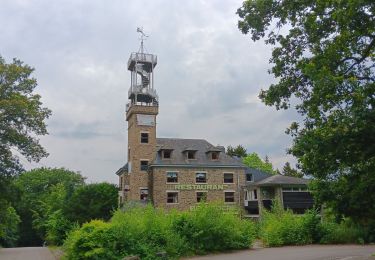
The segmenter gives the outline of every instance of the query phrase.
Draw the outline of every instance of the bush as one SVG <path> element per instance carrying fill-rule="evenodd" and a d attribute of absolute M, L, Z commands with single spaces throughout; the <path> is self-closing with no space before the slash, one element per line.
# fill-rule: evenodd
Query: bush
<path fill-rule="evenodd" d="M 262 213 L 262 218 L 260 222 L 260 235 L 264 243 L 268 246 L 298 245 L 310 244 L 319 240 L 319 231 L 317 228 L 319 222 L 319 218 L 315 211 L 310 211 L 303 215 L 295 215 L 289 210 L 284 210 L 280 204 L 275 200 L 271 211 L 264 210 Z"/>
<path fill-rule="evenodd" d="M 182 236 L 187 243 L 190 249 L 195 253 L 201 254 L 206 252 L 219 251 L 234 249 L 249 248 L 255 237 L 256 232 L 254 224 L 248 221 L 243 221 L 237 216 L 239 212 L 233 209 L 228 211 L 224 209 L 218 204 L 201 204 L 192 211 L 183 213 L 176 218 L 173 223 L 173 230 Z"/>
<path fill-rule="evenodd" d="M 322 222 L 320 226 L 321 232 L 321 236 L 320 243 L 325 244 L 337 244 L 358 243 L 363 244 L 365 241 L 365 231 L 360 227 L 351 223 L 347 220 L 343 220 L 341 223 L 329 222 Z"/>
<path fill-rule="evenodd" d="M 69 234 L 64 246 L 68 259 L 119 259 L 125 256 L 137 255 L 144 259 L 156 259 L 156 252 L 166 252 L 169 258 L 176 258 L 196 253 L 201 253 L 231 249 L 249 248 L 255 236 L 255 228 L 252 222 L 242 220 L 230 211 L 225 211 L 218 205 L 202 205 L 192 211 L 186 212 L 180 212 L 174 211 L 167 213 L 159 209 L 154 209 L 151 205 L 144 207 L 136 206 L 125 211 L 117 210 L 109 223 L 96 220 L 85 224 L 79 229 L 73 231 Z"/>

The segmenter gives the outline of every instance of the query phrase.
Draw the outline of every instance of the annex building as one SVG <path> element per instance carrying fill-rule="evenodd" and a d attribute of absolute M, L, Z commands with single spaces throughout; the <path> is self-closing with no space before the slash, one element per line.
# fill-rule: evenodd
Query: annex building
<path fill-rule="evenodd" d="M 129 102 L 126 106 L 126 120 L 128 124 L 128 136 L 127 163 L 116 172 L 119 177 L 119 203 L 122 204 L 129 201 L 150 202 L 155 206 L 168 209 L 175 208 L 186 211 L 202 201 L 221 201 L 228 205 L 237 205 L 243 207 L 247 215 L 258 216 L 262 207 L 270 208 L 274 198 L 279 198 L 284 206 L 292 209 L 296 212 L 302 212 L 314 204 L 310 194 L 307 190 L 307 180 L 279 175 L 270 175 L 260 171 L 246 167 L 241 161 L 226 154 L 224 147 L 214 145 L 202 139 L 157 138 L 157 117 L 159 109 L 159 103 L 157 93 L 154 86 L 154 70 L 157 64 L 157 55 L 143 53 L 143 42 L 140 51 L 130 55 L 127 66 L 131 74 L 130 88 L 128 92 Z"/>

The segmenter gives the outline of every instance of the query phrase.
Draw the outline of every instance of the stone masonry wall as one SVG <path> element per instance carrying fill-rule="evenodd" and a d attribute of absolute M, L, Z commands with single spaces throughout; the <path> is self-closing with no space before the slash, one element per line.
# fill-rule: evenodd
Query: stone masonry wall
<path fill-rule="evenodd" d="M 233 191 L 234 193 L 235 203 L 226 203 L 229 205 L 238 205 L 242 206 L 243 198 L 242 186 L 246 184 L 245 172 L 243 168 L 189 168 L 157 167 L 153 167 L 150 178 L 152 183 L 151 198 L 155 207 L 159 207 L 167 209 L 176 208 L 180 210 L 186 210 L 193 206 L 197 205 L 196 192 L 207 192 L 207 202 L 217 201 L 224 202 L 224 191 Z M 201 183 L 196 183 L 196 172 L 206 172 L 207 180 L 207 185 L 225 185 L 223 190 L 211 189 L 216 187 L 214 186 L 210 186 L 210 190 L 204 189 L 194 189 L 190 190 L 182 189 L 175 189 L 175 185 L 201 185 Z M 178 192 L 178 203 L 171 204 L 167 203 L 167 191 L 174 191 Z M 167 172 L 169 171 L 178 173 L 178 183 L 167 183 Z M 224 183 L 224 173 L 233 173 L 233 184 Z"/>

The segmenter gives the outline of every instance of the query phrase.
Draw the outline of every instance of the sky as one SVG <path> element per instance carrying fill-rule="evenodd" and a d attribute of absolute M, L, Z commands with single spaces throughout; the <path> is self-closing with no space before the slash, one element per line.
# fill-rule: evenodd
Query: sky
<path fill-rule="evenodd" d="M 15 57 L 35 68 L 33 75 L 39 82 L 35 92 L 42 96 L 43 105 L 52 110 L 52 115 L 47 121 L 49 135 L 40 137 L 40 141 L 50 155 L 39 162 L 30 164 L 23 160 L 27 168 L 43 167 L 61 167 L 80 172 L 90 182 L 119 182 L 115 172 L 126 163 L 127 129 L 125 118 L 125 108 L 131 75 L 126 66 L 130 54 L 139 50 L 140 38 L 135 28 L 141 27 L 149 36 L 145 42 L 146 51 L 158 56 L 158 63 L 155 69 L 155 87 L 159 96 L 159 114 L 157 118 L 157 137 L 192 138 L 206 139 L 214 145 L 233 146 L 241 144 L 250 152 L 256 152 L 263 158 L 267 155 L 276 168 L 281 169 L 286 161 L 295 163 L 295 159 L 285 152 L 293 140 L 284 132 L 292 121 L 299 120 L 295 110 L 278 111 L 273 107 L 267 107 L 257 98 L 261 89 L 265 89 L 276 80 L 267 72 L 270 68 L 271 47 L 265 45 L 263 41 L 253 42 L 248 35 L 243 35 L 237 28 L 238 17 L 235 12 L 243 2 L 239 0 L 200 0 L 178 1 L 155 0 L 151 1 L 135 0 L 63 0 L 59 1 L 43 0 L 1 0 L 0 17 L 0 54 L 8 63 Z"/>

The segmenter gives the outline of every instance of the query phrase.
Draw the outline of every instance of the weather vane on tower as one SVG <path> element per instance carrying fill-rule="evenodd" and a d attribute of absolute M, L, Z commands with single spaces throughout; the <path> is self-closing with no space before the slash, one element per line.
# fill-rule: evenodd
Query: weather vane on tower
<path fill-rule="evenodd" d="M 143 27 L 137 27 L 137 33 L 138 31 L 141 35 L 141 39 L 140 37 L 141 43 L 140 49 L 139 51 L 140 53 L 144 53 L 144 40 L 148 37 L 150 37 L 143 32 Z"/>

